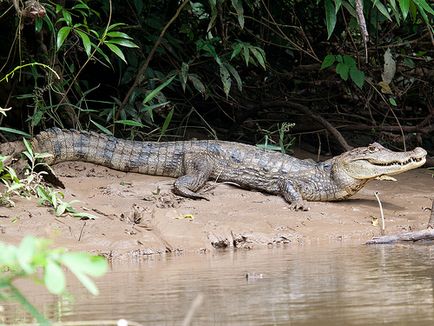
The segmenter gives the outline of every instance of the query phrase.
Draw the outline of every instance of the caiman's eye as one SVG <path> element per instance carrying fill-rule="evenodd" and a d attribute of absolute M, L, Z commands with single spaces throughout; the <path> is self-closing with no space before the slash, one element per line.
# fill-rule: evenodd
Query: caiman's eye
<path fill-rule="evenodd" d="M 374 152 L 378 151 L 378 147 L 377 147 L 374 145 L 370 145 L 369 144 L 368 149 L 370 152 Z"/>

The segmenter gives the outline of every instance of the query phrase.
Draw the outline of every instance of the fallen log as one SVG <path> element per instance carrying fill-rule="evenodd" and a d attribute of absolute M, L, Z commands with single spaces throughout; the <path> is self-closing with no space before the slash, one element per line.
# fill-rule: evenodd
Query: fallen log
<path fill-rule="evenodd" d="M 434 240 L 434 229 L 427 229 L 425 230 L 414 231 L 404 232 L 399 234 L 393 235 L 388 235 L 377 237 L 375 237 L 365 243 L 369 245 L 376 244 L 391 244 L 400 241 L 409 241 L 413 242 L 423 240 Z"/>

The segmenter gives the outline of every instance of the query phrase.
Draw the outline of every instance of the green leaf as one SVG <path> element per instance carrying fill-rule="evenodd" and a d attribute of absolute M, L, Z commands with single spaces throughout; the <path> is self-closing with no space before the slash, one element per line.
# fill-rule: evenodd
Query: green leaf
<path fill-rule="evenodd" d="M 37 17 L 35 21 L 35 32 L 39 33 L 42 29 L 43 25 L 43 19 L 39 17 Z"/>
<path fill-rule="evenodd" d="M 180 74 L 180 79 L 183 90 L 185 92 L 186 85 L 188 78 L 188 74 L 189 66 L 187 63 L 183 62 L 181 67 Z"/>
<path fill-rule="evenodd" d="M 355 60 L 352 56 L 346 55 L 344 55 L 343 58 L 343 63 L 344 63 L 350 67 L 356 67 L 357 65 Z"/>
<path fill-rule="evenodd" d="M 131 37 L 127 34 L 122 32 L 116 31 L 111 31 L 113 32 L 108 32 L 106 35 L 112 38 L 119 38 L 132 40 L 133 38 Z"/>
<path fill-rule="evenodd" d="M 217 16 L 217 11 L 216 0 L 209 0 L 209 2 L 211 10 L 211 16 L 209 20 L 209 25 L 208 23 L 207 32 L 209 32 L 210 31 L 212 27 L 214 27 Z"/>
<path fill-rule="evenodd" d="M 137 47 L 139 46 L 132 42 L 132 41 L 121 38 L 113 38 L 115 39 L 110 39 L 110 40 L 105 42 L 105 44 L 116 44 L 120 46 L 131 48 L 139 48 Z"/>
<path fill-rule="evenodd" d="M 87 34 L 81 31 L 76 29 L 75 31 L 80 37 L 83 43 L 84 48 L 87 55 L 89 57 L 91 53 L 91 42 Z"/>
<path fill-rule="evenodd" d="M 231 60 L 239 54 L 243 48 L 244 44 L 241 42 L 236 43 L 233 47 L 233 52 L 232 52 L 230 60 Z"/>
<path fill-rule="evenodd" d="M 98 290 L 93 282 L 87 275 L 95 277 L 102 276 L 107 270 L 108 266 L 106 261 L 103 257 L 97 256 L 92 256 L 88 254 L 84 253 L 66 253 L 61 257 L 61 261 L 79 280 L 92 294 L 96 295 L 98 294 Z"/>
<path fill-rule="evenodd" d="M 127 62 L 123 53 L 121 49 L 117 46 L 113 44 L 107 43 L 104 44 L 115 54 L 123 61 L 126 63 L 128 63 Z"/>
<path fill-rule="evenodd" d="M 226 96 L 227 97 L 228 97 L 230 90 L 232 82 L 230 78 L 230 74 L 227 68 L 223 65 L 221 65 L 220 68 L 220 77 L 223 85 L 223 89 Z"/>
<path fill-rule="evenodd" d="M 71 203 L 66 202 L 62 202 L 58 205 L 53 202 L 53 206 L 55 209 L 55 214 L 56 216 L 60 216 L 65 213 L 65 212 L 70 204 Z M 57 200 L 56 201 L 57 203 Z"/>
<path fill-rule="evenodd" d="M 391 105 L 396 107 L 397 106 L 397 102 L 396 102 L 395 98 L 391 97 L 389 98 L 389 102 Z"/>
<path fill-rule="evenodd" d="M 92 120 L 90 120 L 91 122 L 92 123 L 100 130 L 104 133 L 108 135 L 112 136 L 113 134 L 110 130 L 98 123 Z"/>
<path fill-rule="evenodd" d="M 405 66 L 411 68 L 415 68 L 416 65 L 414 61 L 410 58 L 404 58 L 403 63 Z"/>
<path fill-rule="evenodd" d="M 237 88 L 238 86 L 239 91 L 242 91 L 242 81 L 240 76 L 237 71 L 232 65 L 228 63 L 224 63 L 224 65 L 228 70 L 232 76 L 233 76 L 237 83 Z"/>
<path fill-rule="evenodd" d="M 320 69 L 322 70 L 328 68 L 333 65 L 336 59 L 335 55 L 329 54 L 324 58 Z"/>
<path fill-rule="evenodd" d="M 365 75 L 363 71 L 361 71 L 355 67 L 350 67 L 349 73 L 352 81 L 361 89 L 362 89 L 365 79 Z"/>
<path fill-rule="evenodd" d="M 262 67 L 265 71 L 266 70 L 265 61 L 265 54 L 262 49 L 260 49 L 256 47 L 251 47 L 250 50 L 258 62 Z"/>
<path fill-rule="evenodd" d="M 331 39 L 330 38 L 334 30 L 336 23 L 336 13 L 334 5 L 332 1 L 333 0 L 325 0 L 326 23 L 328 35 L 327 39 Z"/>
<path fill-rule="evenodd" d="M 198 75 L 194 74 L 190 74 L 188 77 L 189 81 L 191 81 L 195 89 L 201 93 L 204 94 L 206 93 L 206 89 L 204 85 L 200 79 Z"/>
<path fill-rule="evenodd" d="M 140 122 L 132 120 L 124 119 L 126 120 L 119 120 L 115 121 L 115 123 L 124 125 L 125 126 L 143 127 L 145 126 Z"/>
<path fill-rule="evenodd" d="M 335 11 L 336 15 L 339 10 L 342 4 L 342 0 L 335 0 Z"/>
<path fill-rule="evenodd" d="M 410 0 L 399 0 L 399 3 L 401 10 L 403 18 L 403 20 L 405 20 L 408 14 L 410 5 Z"/>
<path fill-rule="evenodd" d="M 85 212 L 72 212 L 74 213 L 69 213 L 74 217 L 84 219 L 89 219 L 93 220 L 98 218 L 98 216 Z"/>
<path fill-rule="evenodd" d="M 16 253 L 18 257 L 16 257 L 21 268 L 28 274 L 30 274 L 34 272 L 34 268 L 32 265 L 32 259 L 36 249 L 37 243 L 37 239 L 31 236 L 26 236 L 21 242 Z"/>
<path fill-rule="evenodd" d="M 237 14 L 238 21 L 241 28 L 242 30 L 244 27 L 244 12 L 241 0 L 232 0 L 232 5 L 234 8 Z"/>
<path fill-rule="evenodd" d="M 246 66 L 248 66 L 250 61 L 250 54 L 249 47 L 244 45 L 243 48 L 243 58 L 244 56 Z"/>
<path fill-rule="evenodd" d="M 343 63 L 338 63 L 336 67 L 336 71 L 343 80 L 348 80 L 349 74 L 349 66 Z"/>
<path fill-rule="evenodd" d="M 51 260 L 48 260 L 44 270 L 44 281 L 45 285 L 50 292 L 57 295 L 62 293 L 65 289 L 66 283 L 65 276 L 61 267 L 55 262 Z"/>
<path fill-rule="evenodd" d="M 125 26 L 127 24 L 123 23 L 117 23 L 110 25 L 107 29 L 107 31 L 110 31 L 116 28 L 121 26 Z"/>
<path fill-rule="evenodd" d="M 2 131 L 10 133 L 18 134 L 23 136 L 28 137 L 29 137 L 30 139 L 31 135 L 23 131 L 11 128 L 5 127 L 0 127 L 0 131 Z"/>
<path fill-rule="evenodd" d="M 57 41 L 56 39 L 57 50 L 59 50 L 63 44 L 65 40 L 68 36 L 72 28 L 67 26 L 65 26 L 60 29 L 57 34 Z"/>
<path fill-rule="evenodd" d="M 163 83 L 153 90 L 148 94 L 147 95 L 143 101 L 143 104 L 145 104 L 149 102 L 163 89 L 171 83 L 176 76 L 173 76 L 167 80 Z"/>
<path fill-rule="evenodd" d="M 434 11 L 428 3 L 424 0 L 413 0 L 414 3 L 418 6 L 421 11 L 424 11 L 433 15 L 434 15 Z"/>
<path fill-rule="evenodd" d="M 388 12 L 387 8 L 379 1 L 375 1 L 374 5 L 383 15 L 384 16 L 390 21 L 392 21 L 392 19 L 389 13 Z"/>
<path fill-rule="evenodd" d="M 66 10 L 62 10 L 62 14 L 64 19 L 67 24 L 67 25 L 71 26 L 72 24 L 72 17 L 70 13 Z"/>
<path fill-rule="evenodd" d="M 161 129 L 160 138 L 159 136 L 158 142 L 160 139 L 165 133 L 166 132 L 169 125 L 172 119 L 174 111 L 174 109 L 171 109 L 168 114 L 165 120 Z"/>

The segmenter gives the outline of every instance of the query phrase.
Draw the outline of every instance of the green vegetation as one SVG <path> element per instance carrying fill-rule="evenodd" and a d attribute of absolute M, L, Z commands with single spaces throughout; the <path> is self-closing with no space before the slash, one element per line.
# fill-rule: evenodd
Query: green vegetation
<path fill-rule="evenodd" d="M 281 0 L 268 3 L 262 0 L 154 1 L 138 1 L 114 2 L 110 0 L 50 2 L 52 1 L 0 1 L 0 25 L 2 29 L 0 59 L 1 106 L 12 108 L 8 117 L 0 119 L 0 131 L 12 139 L 11 131 L 32 134 L 51 126 L 94 130 L 123 137 L 157 140 L 195 136 L 262 143 L 266 135 L 268 144 L 281 147 L 278 133 L 272 132 L 285 122 L 296 123 L 291 132 L 293 137 L 300 137 L 316 146 L 321 142 L 330 144 L 330 135 L 344 148 L 343 139 L 354 143 L 379 138 L 393 146 L 405 148 L 407 143 L 422 143 L 426 148 L 432 145 L 432 115 L 429 107 L 433 101 L 433 23 L 434 11 L 431 3 L 425 0 L 325 0 L 317 1 Z M 334 137 L 338 129 L 343 137 Z M 311 117 L 320 117 L 314 124 Z"/>
<path fill-rule="evenodd" d="M 0 301 L 13 300 L 19 303 L 28 312 L 35 318 L 40 325 L 50 325 L 49 321 L 29 302 L 25 296 L 14 284 L 17 279 L 24 278 L 32 279 L 37 283 L 44 284 L 47 289 L 53 294 L 60 295 L 65 293 L 66 285 L 66 279 L 62 267 L 65 267 L 74 274 L 81 283 L 88 291 L 94 295 L 98 295 L 98 290 L 94 283 L 90 277 L 98 277 L 103 275 L 107 270 L 108 266 L 106 261 L 103 257 L 90 255 L 86 253 L 72 252 L 68 252 L 64 249 L 49 249 L 50 241 L 45 239 L 36 238 L 28 236 L 23 239 L 18 247 L 0 242 Z"/>
<path fill-rule="evenodd" d="M 24 139 L 23 140 L 26 149 L 22 154 L 27 159 L 28 165 L 24 170 L 24 178 L 19 178 L 17 172 L 10 166 L 5 163 L 9 157 L 0 155 L 0 179 L 4 185 L 4 189 L 0 194 L 0 205 L 15 206 L 15 203 L 12 197 L 17 196 L 27 198 L 37 198 L 40 205 L 48 206 L 53 208 L 56 216 L 60 216 L 66 213 L 78 218 L 84 218 L 93 219 L 97 216 L 84 212 L 78 212 L 72 206 L 73 203 L 79 201 L 75 200 L 68 202 L 63 201 L 64 196 L 62 192 L 54 190 L 43 182 L 43 175 L 47 174 L 47 170 L 54 174 L 50 167 L 41 160 L 51 155 L 46 153 L 34 153 L 30 143 Z M 40 171 L 39 167 L 43 167 L 43 171 Z"/>

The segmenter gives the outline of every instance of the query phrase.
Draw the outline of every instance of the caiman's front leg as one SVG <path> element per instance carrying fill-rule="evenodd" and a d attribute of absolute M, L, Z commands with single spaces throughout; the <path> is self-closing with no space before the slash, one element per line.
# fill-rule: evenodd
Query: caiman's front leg
<path fill-rule="evenodd" d="M 185 174 L 177 179 L 174 184 L 174 192 L 178 195 L 194 199 L 204 199 L 208 200 L 208 198 L 204 196 L 197 193 L 205 184 L 209 178 L 211 174 L 212 170 L 212 164 L 206 157 L 198 155 L 193 155 L 193 156 L 186 154 L 183 161 Z"/>
<path fill-rule="evenodd" d="M 281 193 L 285 200 L 289 203 L 290 203 L 290 209 L 297 210 L 301 210 L 305 211 L 309 210 L 309 208 L 306 203 L 303 199 L 301 193 L 297 189 L 290 181 L 286 180 L 283 180 L 281 186 Z"/>

